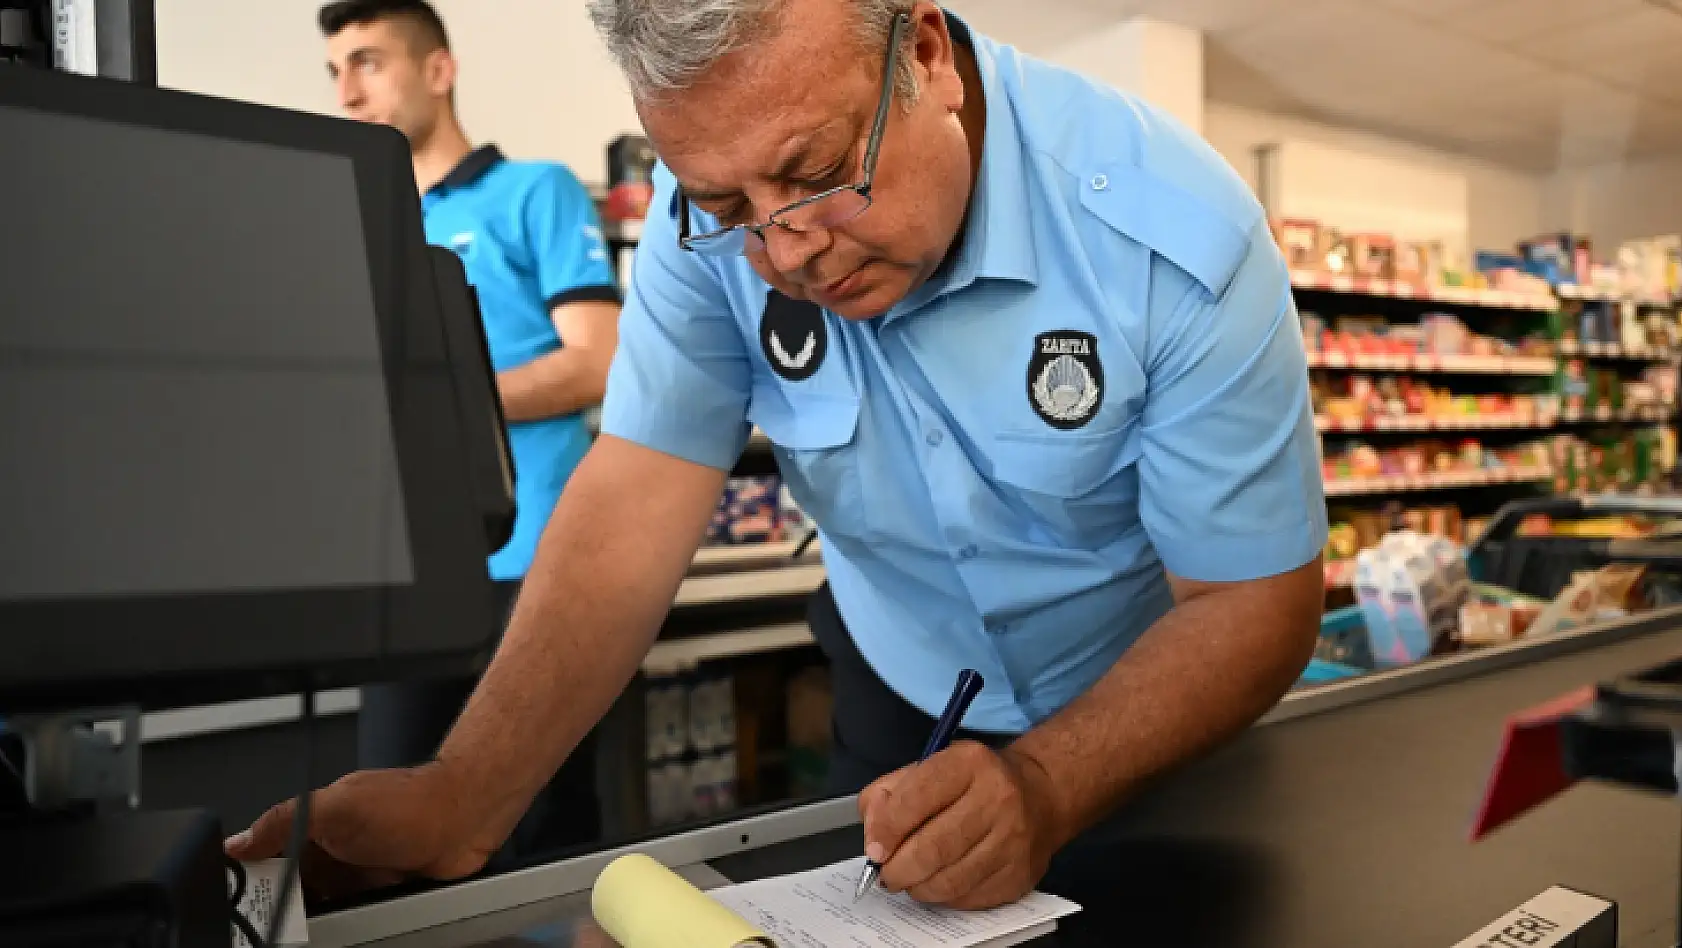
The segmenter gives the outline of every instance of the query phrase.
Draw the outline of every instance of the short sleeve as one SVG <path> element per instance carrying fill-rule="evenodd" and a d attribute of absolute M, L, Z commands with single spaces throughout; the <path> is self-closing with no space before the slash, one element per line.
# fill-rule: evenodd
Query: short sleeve
<path fill-rule="evenodd" d="M 1286 266 L 1264 223 L 1251 229 L 1247 251 L 1231 281 L 1217 298 L 1190 280 L 1178 280 L 1185 292 L 1167 294 L 1162 315 L 1152 312 L 1147 364 L 1148 392 L 1142 418 L 1140 470 L 1141 519 L 1166 568 L 1175 575 L 1200 582 L 1244 581 L 1284 573 L 1310 563 L 1326 543 L 1327 524 L 1318 435 L 1314 424 L 1305 356 Z"/>
<path fill-rule="evenodd" d="M 746 444 L 750 429 L 745 415 L 752 383 L 747 351 L 719 279 L 706 260 L 677 246 L 677 227 L 671 211 L 675 183 L 662 166 L 655 172 L 656 189 L 635 257 L 629 294 L 620 318 L 618 346 L 609 376 L 602 414 L 602 432 L 723 471 L 732 468 Z"/>
<path fill-rule="evenodd" d="M 524 224 L 532 251 L 539 293 L 549 311 L 564 303 L 584 301 L 617 302 L 621 299 L 617 281 L 592 197 L 568 168 L 558 164 L 545 164 L 527 197 Z"/>

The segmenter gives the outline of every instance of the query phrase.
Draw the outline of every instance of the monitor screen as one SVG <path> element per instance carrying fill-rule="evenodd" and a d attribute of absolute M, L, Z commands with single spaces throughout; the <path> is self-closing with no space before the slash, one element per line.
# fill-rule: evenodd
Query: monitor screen
<path fill-rule="evenodd" d="M 132 703 L 155 709 L 475 668 L 501 625 L 486 559 L 504 540 L 512 509 L 494 380 L 476 308 L 458 259 L 426 244 L 407 141 L 388 128 L 138 85 L 0 65 L 0 411 L 0 712 Z"/>
<path fill-rule="evenodd" d="M 0 106 L 8 146 L 0 150 L 0 425 L 0 503 L 0 601 L 391 585 L 412 582 L 413 570 L 354 162 L 345 156 Z M 69 208 L 109 208 L 95 226 Z"/>

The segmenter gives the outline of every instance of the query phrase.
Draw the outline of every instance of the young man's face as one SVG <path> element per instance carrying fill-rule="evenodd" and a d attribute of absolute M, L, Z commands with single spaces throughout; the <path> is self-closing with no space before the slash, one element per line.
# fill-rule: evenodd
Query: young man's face
<path fill-rule="evenodd" d="M 391 19 L 348 26 L 327 40 L 329 74 L 335 83 L 340 106 L 353 119 L 395 127 L 417 145 L 429 137 L 447 101 L 454 72 L 449 53 L 443 49 L 426 50 L 418 31 Z"/>

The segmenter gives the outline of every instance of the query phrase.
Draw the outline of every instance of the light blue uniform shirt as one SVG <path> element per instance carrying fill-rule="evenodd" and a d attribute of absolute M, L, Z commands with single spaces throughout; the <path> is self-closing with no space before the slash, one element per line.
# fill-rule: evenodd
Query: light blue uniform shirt
<path fill-rule="evenodd" d="M 493 145 L 475 150 L 421 199 L 428 242 L 456 251 L 476 292 L 493 368 L 499 373 L 531 362 L 563 346 L 551 314 L 556 306 L 577 301 L 618 301 L 620 294 L 591 197 L 568 168 L 555 162 L 506 159 Z M 516 517 L 510 541 L 488 558 L 491 578 L 509 581 L 523 579 L 535 555 L 536 546 L 564 486 L 590 444 L 590 434 L 582 415 L 574 414 L 508 424 L 508 438 L 514 466 Z"/>
<path fill-rule="evenodd" d="M 743 258 L 708 258 L 679 249 L 673 213 L 651 213 L 638 253 L 604 411 L 603 431 L 708 466 L 731 468 L 755 424 L 769 437 L 793 497 L 820 525 L 824 560 L 838 608 L 861 653 L 890 688 L 933 717 L 940 714 L 961 668 L 979 669 L 987 683 L 964 722 L 977 730 L 1016 734 L 1049 717 L 1094 684 L 1173 603 L 1165 570 L 1195 581 L 1240 581 L 1282 573 L 1311 562 L 1326 542 L 1327 520 L 1305 360 L 1287 272 L 1260 207 L 1239 177 L 1197 136 L 1148 104 L 974 34 L 987 105 L 986 139 L 966 232 L 953 262 L 880 319 L 854 323 L 772 294 Z M 673 178 L 660 168 L 653 208 L 675 208 Z M 697 210 L 692 233 L 717 226 Z"/>

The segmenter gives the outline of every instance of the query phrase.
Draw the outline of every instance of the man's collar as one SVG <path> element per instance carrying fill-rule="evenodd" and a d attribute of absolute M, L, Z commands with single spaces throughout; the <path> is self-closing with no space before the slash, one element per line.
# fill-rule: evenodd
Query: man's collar
<path fill-rule="evenodd" d="M 471 152 L 464 158 L 447 174 L 428 191 L 428 192 L 452 189 L 470 185 L 505 159 L 497 146 L 493 144 L 487 144 Z"/>
<path fill-rule="evenodd" d="M 949 11 L 944 11 L 953 40 L 972 49 L 982 83 L 986 115 L 985 139 L 961 243 L 952 262 L 906 301 L 911 310 L 981 279 L 1011 280 L 1033 284 L 1038 280 L 1026 167 L 1018 122 L 991 51 L 975 39 L 968 25 Z"/>

